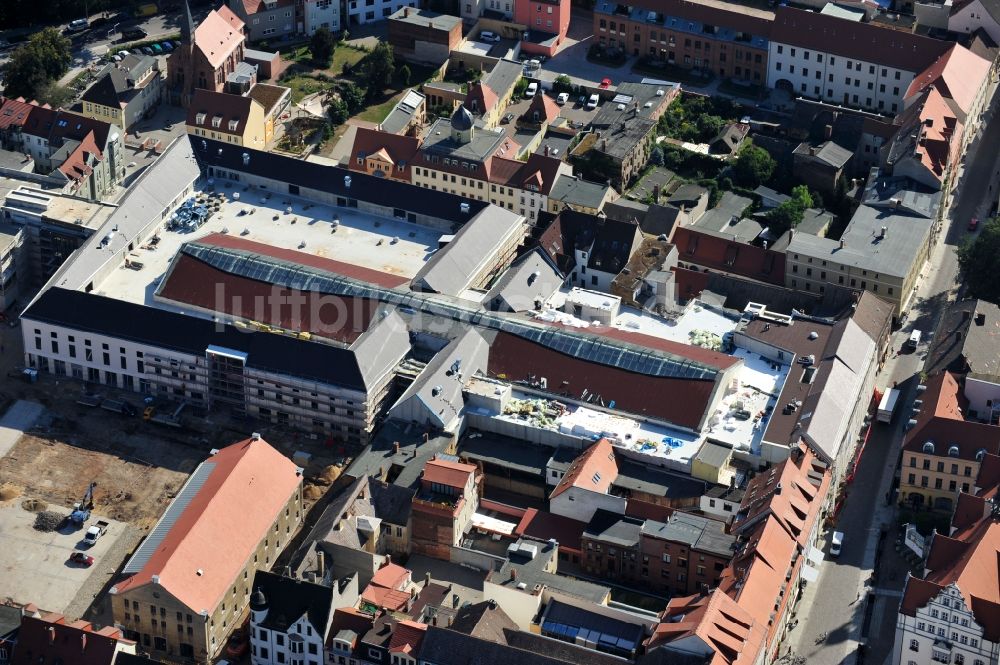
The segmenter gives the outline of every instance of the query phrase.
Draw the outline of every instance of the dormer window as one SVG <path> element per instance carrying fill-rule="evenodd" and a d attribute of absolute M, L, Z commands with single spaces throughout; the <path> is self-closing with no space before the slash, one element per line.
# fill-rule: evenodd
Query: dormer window
<path fill-rule="evenodd" d="M 240 122 L 236 119 L 231 119 L 228 124 L 228 127 L 229 131 L 236 131 L 239 123 Z"/>
<path fill-rule="evenodd" d="M 959 457 L 959 447 L 956 445 L 951 445 L 948 450 L 948 457 Z"/>
<path fill-rule="evenodd" d="M 933 441 L 928 441 L 923 444 L 922 452 L 929 454 L 933 454 L 935 451 L 935 446 Z"/>
<path fill-rule="evenodd" d="M 203 112 L 196 114 L 196 124 L 200 125 L 204 124 L 207 117 L 207 114 Z"/>
<path fill-rule="evenodd" d="M 219 128 L 221 127 L 222 117 L 217 115 L 218 116 L 213 117 L 212 122 L 212 127 L 215 128 Z"/>

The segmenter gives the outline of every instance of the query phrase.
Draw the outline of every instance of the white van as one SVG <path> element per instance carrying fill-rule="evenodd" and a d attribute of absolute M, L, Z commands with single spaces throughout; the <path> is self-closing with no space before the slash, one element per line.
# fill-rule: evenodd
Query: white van
<path fill-rule="evenodd" d="M 533 98 L 538 90 L 538 83 L 533 81 L 528 86 L 525 92 L 525 98 Z"/>
<path fill-rule="evenodd" d="M 844 534 L 841 532 L 835 531 L 832 536 L 829 552 L 830 556 L 835 557 L 839 557 L 841 553 L 844 539 Z"/>
<path fill-rule="evenodd" d="M 921 339 L 921 331 L 914 329 L 906 343 L 906 348 L 911 350 L 915 350 L 919 344 Z"/>
<path fill-rule="evenodd" d="M 599 102 L 599 96 L 595 93 L 590 96 L 586 104 L 586 110 L 595 110 Z"/>
<path fill-rule="evenodd" d="M 495 33 L 488 31 L 482 31 L 479 36 L 481 41 L 490 42 L 496 43 L 500 41 L 500 36 Z"/>

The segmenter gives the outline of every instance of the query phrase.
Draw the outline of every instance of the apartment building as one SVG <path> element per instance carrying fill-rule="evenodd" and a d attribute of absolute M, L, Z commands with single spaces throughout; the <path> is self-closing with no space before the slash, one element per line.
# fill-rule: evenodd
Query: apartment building
<path fill-rule="evenodd" d="M 648 519 L 639 519 L 601 510 L 596 513 L 584 531 L 581 541 L 583 556 L 582 565 L 588 573 L 599 578 L 664 594 L 689 594 L 718 586 L 720 577 L 736 550 L 736 537 L 726 533 L 725 522 L 684 512 L 675 512 L 664 522 Z"/>
<path fill-rule="evenodd" d="M 157 59 L 149 56 L 128 55 L 119 63 L 111 63 L 81 97 L 82 108 L 80 112 L 83 116 L 117 124 L 127 131 L 132 129 L 135 123 L 153 113 L 161 101 L 164 87 L 162 73 Z"/>
<path fill-rule="evenodd" d="M 35 173 L 47 175 L 52 182 L 61 184 L 67 193 L 93 201 L 110 196 L 124 177 L 127 159 L 124 153 L 124 132 L 118 124 L 106 120 L 96 119 L 18 99 L 0 98 L 0 141 L 5 149 L 28 154 L 35 161 Z"/>
<path fill-rule="evenodd" d="M 706 0 L 696 3 L 674 0 L 663 2 L 643 0 L 627 5 L 601 0 L 595 5 L 593 33 L 600 45 L 620 51 L 630 56 L 645 56 L 689 69 L 703 70 L 723 78 L 733 78 L 764 85 L 768 77 L 768 41 L 775 13 L 719 0 Z"/>
<path fill-rule="evenodd" d="M 457 49 L 462 40 L 462 20 L 456 17 L 406 6 L 393 13 L 388 20 L 388 41 L 392 46 L 396 56 L 412 62 L 439 65 L 447 60 L 452 50 Z"/>
<path fill-rule="evenodd" d="M 342 31 L 341 3 L 337 0 L 305 0 L 301 5 L 301 14 L 297 20 L 299 32 L 312 36 L 320 27 L 324 27 L 335 33 Z"/>
<path fill-rule="evenodd" d="M 412 183 L 420 187 L 443 191 L 480 201 L 487 201 L 515 212 L 533 222 L 541 211 L 547 209 L 547 197 L 559 176 L 570 171 L 571 167 L 556 158 L 540 154 L 533 154 L 524 162 L 515 159 L 517 145 L 501 130 L 491 130 L 476 121 L 466 106 L 459 106 L 450 119 L 438 119 L 428 131 L 415 160 L 411 165 Z"/>
<path fill-rule="evenodd" d="M 867 290 L 893 304 L 897 315 L 908 307 L 920 271 L 928 255 L 932 233 L 941 194 L 905 177 L 884 177 L 874 168 L 862 196 L 862 202 L 848 224 L 839 241 L 792 230 L 785 254 L 785 286 L 817 293 L 825 292 L 827 284 Z"/>
<path fill-rule="evenodd" d="M 785 89 L 796 95 L 893 115 L 903 110 L 906 93 L 914 78 L 948 50 L 950 43 L 910 33 L 884 28 L 874 24 L 781 5 L 775 12 L 767 56 L 767 87 Z"/>
<path fill-rule="evenodd" d="M 967 420 L 962 408 L 964 396 L 955 375 L 943 371 L 927 381 L 927 388 L 921 395 L 922 404 L 916 417 L 917 425 L 909 430 L 903 445 L 900 474 L 899 498 L 902 503 L 916 507 L 926 507 L 947 512 L 953 510 L 960 492 L 972 493 L 984 456 L 1000 454 L 1000 428 L 994 425 Z"/>
<path fill-rule="evenodd" d="M 120 578 L 109 590 L 115 623 L 146 652 L 156 656 L 207 664 L 223 651 L 228 634 L 239 625 L 250 599 L 255 571 L 269 568 L 291 538 L 302 518 L 301 470 L 257 435 L 215 452 L 194 471 L 146 539 L 127 562 Z M 205 542 L 215 542 L 222 538 L 226 547 L 206 547 Z"/>
<path fill-rule="evenodd" d="M 267 144 L 267 126 L 264 106 L 251 97 L 219 92 L 198 88 L 194 93 L 188 111 L 186 123 L 187 131 L 194 136 L 209 138 L 213 140 L 263 150 Z"/>
<path fill-rule="evenodd" d="M 514 22 L 527 26 L 527 38 L 521 40 L 521 52 L 529 54 L 538 54 L 550 57 L 555 54 L 566 37 L 570 21 L 571 5 L 570 0 L 519 0 L 514 3 Z"/>
<path fill-rule="evenodd" d="M 227 0 L 227 6 L 242 20 L 246 27 L 246 36 L 248 41 L 253 42 L 269 39 L 284 39 L 298 32 L 295 14 L 296 10 L 295 0 Z"/>
<path fill-rule="evenodd" d="M 472 516 L 478 508 L 482 490 L 483 476 L 476 466 L 460 462 L 450 456 L 439 455 L 425 464 L 418 491 L 412 503 L 411 516 L 411 534 L 412 552 L 450 561 L 450 550 L 459 543 L 471 522 Z"/>
<path fill-rule="evenodd" d="M 254 575 L 249 605 L 251 660 L 252 665 L 286 665 L 297 661 L 305 665 L 322 665 L 326 640 L 336 603 L 343 602 L 339 592 L 339 581 L 334 579 L 332 587 L 283 576 L 259 569 Z M 356 603 L 356 588 L 353 599 Z"/>
<path fill-rule="evenodd" d="M 415 9 L 418 4 L 416 0 L 345 0 L 346 14 L 342 16 L 342 29 L 350 30 L 353 25 L 362 25 L 386 19 L 404 7 Z"/>

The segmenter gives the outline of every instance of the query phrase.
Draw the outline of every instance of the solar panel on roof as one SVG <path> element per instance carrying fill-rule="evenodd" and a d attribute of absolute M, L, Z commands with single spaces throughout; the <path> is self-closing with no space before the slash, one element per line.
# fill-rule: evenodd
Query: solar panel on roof
<path fill-rule="evenodd" d="M 656 351 L 619 340 L 610 340 L 591 334 L 517 321 L 488 312 L 471 310 L 466 306 L 384 288 L 318 269 L 266 256 L 255 255 L 239 250 L 190 242 L 182 249 L 185 253 L 218 269 L 239 276 L 301 290 L 377 300 L 435 316 L 510 333 L 573 357 L 652 376 L 713 380 L 717 373 L 716 368 L 662 351 Z"/>

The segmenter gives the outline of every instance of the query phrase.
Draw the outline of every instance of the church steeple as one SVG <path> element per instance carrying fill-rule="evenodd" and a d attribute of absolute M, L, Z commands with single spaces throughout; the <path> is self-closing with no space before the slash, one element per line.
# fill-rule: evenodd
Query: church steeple
<path fill-rule="evenodd" d="M 194 45 L 195 26 L 189 6 L 188 0 L 185 0 L 185 20 L 181 26 L 181 42 L 187 45 Z"/>

